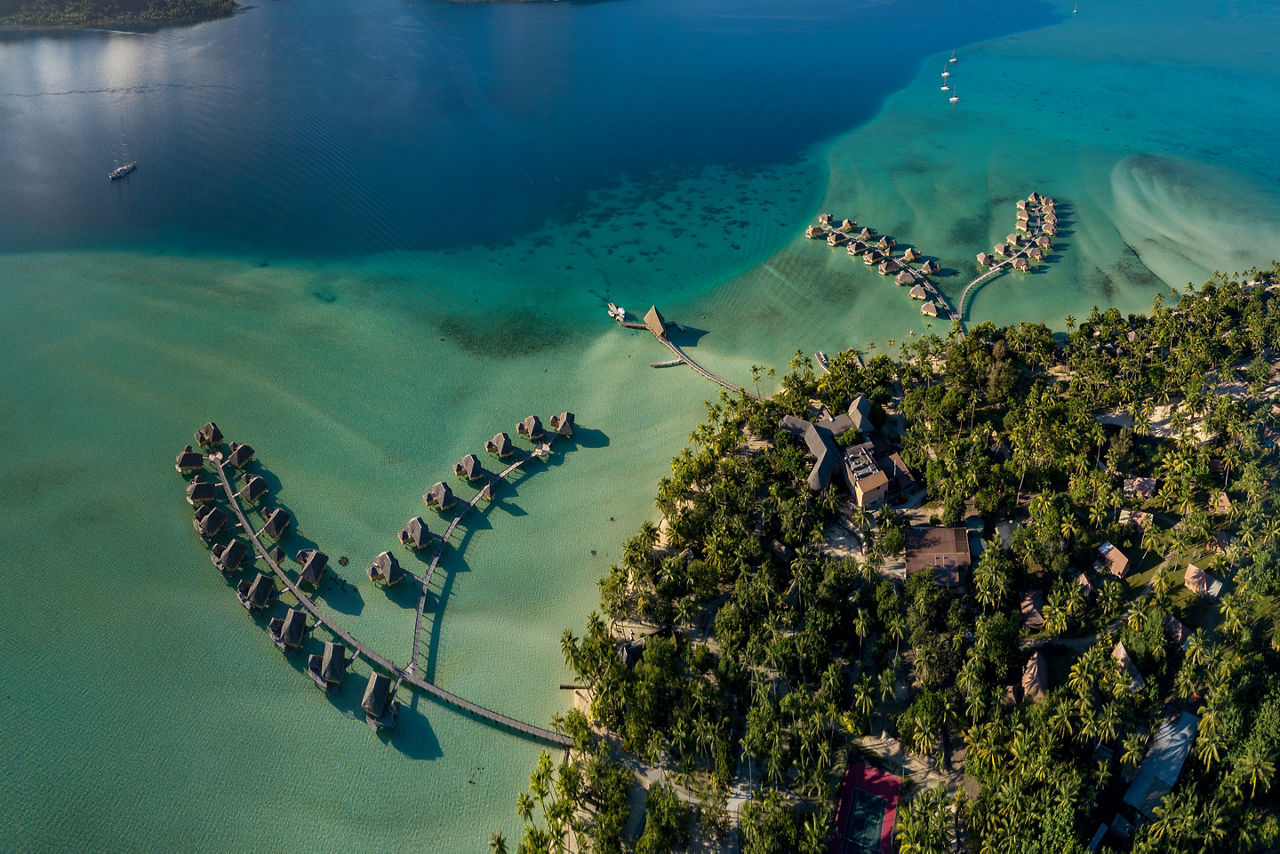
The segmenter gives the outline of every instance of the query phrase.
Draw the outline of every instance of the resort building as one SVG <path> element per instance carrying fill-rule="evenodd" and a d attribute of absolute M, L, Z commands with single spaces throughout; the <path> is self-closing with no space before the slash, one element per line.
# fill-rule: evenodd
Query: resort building
<path fill-rule="evenodd" d="M 1164 797 L 1172 791 L 1180 776 L 1183 765 L 1195 739 L 1199 721 L 1198 717 L 1183 711 L 1179 716 L 1166 719 L 1157 732 L 1155 739 L 1137 772 L 1135 779 L 1123 797 L 1124 803 L 1132 807 L 1145 818 L 1153 818 Z"/>
<path fill-rule="evenodd" d="M 928 528 L 909 528 L 906 537 L 906 571 L 908 575 L 924 570 L 931 570 L 940 584 L 950 587 L 963 587 L 964 574 L 970 569 L 972 561 L 967 530 L 961 527 L 951 528 Z"/>
<path fill-rule="evenodd" d="M 474 481 L 484 476 L 485 472 L 478 458 L 473 454 L 467 454 L 454 466 L 455 476 L 464 477 L 469 481 Z"/>
<path fill-rule="evenodd" d="M 398 706 L 391 694 L 391 682 L 389 676 L 375 671 L 370 676 L 360 705 L 366 716 L 366 722 L 375 730 L 394 728 L 398 719 Z"/>
<path fill-rule="evenodd" d="M 281 539 L 287 530 L 291 522 L 291 517 L 288 511 L 276 506 L 265 513 L 264 523 L 261 533 L 277 540 Z"/>
<path fill-rule="evenodd" d="M 565 411 L 550 418 L 549 423 L 551 429 L 561 436 L 568 437 L 573 437 L 575 416 L 572 412 Z"/>
<path fill-rule="evenodd" d="M 545 435 L 541 421 L 539 417 L 535 415 L 530 415 L 517 425 L 517 433 L 533 441 L 541 440 Z"/>
<path fill-rule="evenodd" d="M 193 523 L 196 531 L 203 538 L 210 539 L 222 530 L 228 522 L 228 517 L 222 509 L 213 504 L 201 504 L 197 509 Z"/>
<path fill-rule="evenodd" d="M 645 327 L 654 334 L 657 338 L 666 340 L 666 332 L 667 322 L 655 305 L 652 305 L 644 318 Z M 827 221 L 826 225 L 831 225 Z"/>
<path fill-rule="evenodd" d="M 284 652 L 290 654 L 298 649 L 308 630 L 305 612 L 297 609 L 288 609 L 283 618 L 277 617 L 269 621 L 268 632 L 276 646 Z"/>
<path fill-rule="evenodd" d="M 252 504 L 257 502 L 267 495 L 268 489 L 266 480 L 259 475 L 251 474 L 246 477 L 241 488 L 237 493 L 238 498 L 243 502 Z"/>
<path fill-rule="evenodd" d="M 1134 663 L 1130 654 L 1122 642 L 1118 642 L 1111 653 L 1111 657 L 1117 662 L 1120 669 L 1128 678 L 1132 689 L 1136 691 L 1144 687 L 1145 681 Z"/>
<path fill-rule="evenodd" d="M 202 454 L 193 450 L 191 445 L 187 445 L 176 457 L 176 470 L 182 473 L 202 470 L 204 463 L 204 459 Z"/>
<path fill-rule="evenodd" d="M 372 581 L 385 583 L 389 588 L 400 582 L 404 575 L 404 571 L 394 556 L 387 550 L 378 555 L 374 562 L 370 564 L 367 570 L 368 576 Z"/>
<path fill-rule="evenodd" d="M 1198 596 L 1205 597 L 1217 598 L 1222 588 L 1222 581 L 1206 573 L 1193 564 L 1189 564 L 1184 575 L 1184 584 L 1187 589 Z"/>
<path fill-rule="evenodd" d="M 425 521 L 419 516 L 412 519 L 404 526 L 399 535 L 400 542 L 405 546 L 415 549 L 420 549 L 426 546 L 431 540 L 431 535 Z"/>
<path fill-rule="evenodd" d="M 1047 665 L 1043 653 L 1037 650 L 1025 663 L 1021 678 L 1022 696 L 1024 701 L 1038 702 L 1044 698 L 1048 689 L 1048 678 Z"/>
<path fill-rule="evenodd" d="M 346 648 L 340 644 L 331 642 L 325 644 L 323 655 L 311 655 L 308 660 L 308 672 L 313 681 L 327 693 L 338 690 L 344 677 L 348 661 L 346 657 Z"/>
<path fill-rule="evenodd" d="M 499 432 L 491 439 L 486 443 L 485 448 L 486 452 L 497 455 L 500 459 L 508 457 L 513 453 L 514 447 L 509 435 L 505 432 Z"/>
<path fill-rule="evenodd" d="M 237 469 L 244 469 L 252 460 L 254 455 L 254 451 L 250 445 L 232 442 L 229 446 L 229 453 L 227 459 L 227 463 Z"/>
<path fill-rule="evenodd" d="M 1154 478 L 1146 477 L 1131 477 L 1125 479 L 1123 483 L 1123 493 L 1125 497 L 1138 498 L 1145 500 L 1153 497 L 1157 490 L 1157 482 Z"/>
<path fill-rule="evenodd" d="M 1117 547 L 1108 541 L 1098 547 L 1099 559 L 1094 566 L 1097 570 L 1108 572 L 1118 579 L 1123 579 L 1129 571 L 1130 562 L 1126 555 Z"/>
<path fill-rule="evenodd" d="M 215 500 L 218 494 L 219 485 L 211 481 L 206 481 L 197 476 L 187 484 L 186 495 L 188 502 L 194 506 Z"/>
<path fill-rule="evenodd" d="M 887 496 L 890 480 L 872 458 L 871 452 L 875 446 L 870 442 L 866 442 L 847 449 L 844 459 L 846 478 L 853 488 L 852 492 L 860 507 L 869 508 L 877 506 L 883 502 Z"/>
<path fill-rule="evenodd" d="M 237 590 L 238 599 L 245 608 L 250 611 L 261 611 L 269 604 L 276 592 L 273 579 L 262 573 L 258 573 L 252 582 L 245 580 L 241 581 Z"/>
<path fill-rule="evenodd" d="M 205 424 L 195 435 L 196 442 L 200 447 L 205 448 L 215 447 L 219 445 L 223 442 L 223 435 L 215 423 L 211 421 Z"/>
<path fill-rule="evenodd" d="M 328 558 L 324 552 L 314 548 L 307 548 L 299 550 L 294 557 L 301 566 L 299 577 L 299 583 L 305 583 L 313 587 L 318 587 L 327 564 Z"/>
<path fill-rule="evenodd" d="M 1038 590 L 1034 590 L 1023 595 L 1020 606 L 1022 624 L 1029 629 L 1038 630 L 1044 627 L 1045 623 L 1043 615 L 1044 601 L 1043 594 Z"/>
<path fill-rule="evenodd" d="M 232 573 L 243 563 L 248 554 L 248 549 L 245 543 L 238 539 L 233 539 L 226 544 L 215 544 L 212 548 L 211 559 L 216 568 L 225 575 Z"/>
<path fill-rule="evenodd" d="M 436 482 L 431 488 L 423 497 L 424 503 L 429 507 L 436 507 L 442 511 L 447 511 L 454 505 L 454 497 L 450 488 L 445 482 Z"/>

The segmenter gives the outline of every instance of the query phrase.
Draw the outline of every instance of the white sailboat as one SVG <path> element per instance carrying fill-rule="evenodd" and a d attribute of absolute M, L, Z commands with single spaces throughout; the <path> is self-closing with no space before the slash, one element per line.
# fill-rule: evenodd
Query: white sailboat
<path fill-rule="evenodd" d="M 1073 4 L 1073 14 L 1077 14 L 1078 12 L 1078 3 Z"/>
<path fill-rule="evenodd" d="M 949 102 L 953 104 L 958 103 L 960 100 L 957 94 L 953 93 L 949 99 Z"/>
<path fill-rule="evenodd" d="M 940 88 L 941 91 L 946 92 L 951 91 L 951 88 L 946 80 L 944 80 Z"/>
<path fill-rule="evenodd" d="M 950 63 L 955 63 L 958 61 L 956 55 L 955 56 L 955 51 L 954 48 L 951 56 L 949 60 Z"/>
<path fill-rule="evenodd" d="M 944 66 L 944 70 L 941 74 L 942 78 L 948 78 L 951 74 L 947 68 L 947 66 Z"/>

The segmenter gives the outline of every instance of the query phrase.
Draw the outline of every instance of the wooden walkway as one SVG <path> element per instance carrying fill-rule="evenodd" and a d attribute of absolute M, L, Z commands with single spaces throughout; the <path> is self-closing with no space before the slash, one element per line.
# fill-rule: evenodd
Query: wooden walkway
<path fill-rule="evenodd" d="M 263 546 L 258 535 L 249 524 L 227 477 L 221 455 L 216 453 L 208 455 L 216 468 L 230 506 L 242 529 L 248 534 L 259 557 L 269 565 L 277 578 L 295 597 L 301 606 L 312 615 L 315 620 L 344 641 L 353 652 L 382 669 L 399 681 L 407 682 L 447 704 L 465 711 L 478 718 L 551 745 L 567 748 L 572 747 L 572 740 L 567 736 L 511 718 L 464 699 L 417 677 L 415 665 L 404 669 L 360 643 L 325 614 L 289 577 Z"/>
<path fill-rule="evenodd" d="M 664 336 L 656 336 L 660 342 L 670 349 L 677 358 L 705 378 L 733 392 L 740 392 L 757 401 L 762 401 L 766 399 L 726 380 L 712 373 L 700 365 L 691 358 L 678 346 Z"/>
<path fill-rule="evenodd" d="M 1012 269 L 1013 262 L 1018 258 L 1023 256 L 1036 246 L 1035 240 L 1043 234 L 1043 207 L 1038 205 L 1035 214 L 1035 231 L 1028 230 L 1027 245 L 1019 247 L 1018 251 L 996 264 L 973 280 L 965 287 L 958 301 L 956 317 L 961 323 L 962 327 L 964 323 L 963 316 L 966 299 L 973 288 L 1007 270 Z"/>

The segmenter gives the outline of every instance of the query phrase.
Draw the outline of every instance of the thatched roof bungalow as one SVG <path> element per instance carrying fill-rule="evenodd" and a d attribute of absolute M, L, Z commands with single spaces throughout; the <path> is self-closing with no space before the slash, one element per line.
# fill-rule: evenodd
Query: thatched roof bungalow
<path fill-rule="evenodd" d="M 841 458 L 841 454 L 830 431 L 818 429 L 812 422 L 789 415 L 779 421 L 779 427 L 804 441 L 809 452 L 815 460 L 807 479 L 808 486 L 814 492 L 821 492 L 827 488 L 832 476 L 838 469 Z"/>
<path fill-rule="evenodd" d="M 366 716 L 366 721 L 373 730 L 394 728 L 398 720 L 398 705 L 391 693 L 391 679 L 384 674 L 374 671 L 370 676 L 360 705 Z"/>
<path fill-rule="evenodd" d="M 186 445 L 182 451 L 177 454 L 175 467 L 178 472 L 183 473 L 202 470 L 204 463 L 204 459 L 202 454 L 193 450 L 191 445 Z"/>
<path fill-rule="evenodd" d="M 1076 577 L 1076 582 L 1083 591 L 1086 601 L 1090 600 L 1096 593 L 1096 587 L 1084 572 L 1080 572 Z"/>
<path fill-rule="evenodd" d="M 468 454 L 455 464 L 454 471 L 456 476 L 463 477 L 470 481 L 474 481 L 479 479 L 484 476 L 485 472 L 477 457 L 473 454 Z"/>
<path fill-rule="evenodd" d="M 327 554 L 315 548 L 306 548 L 298 551 L 295 558 L 301 566 L 298 582 L 307 584 L 313 587 L 318 587 L 328 562 Z"/>
<path fill-rule="evenodd" d="M 211 538 L 221 531 L 228 522 L 228 518 L 225 512 L 215 504 L 201 504 L 197 509 L 193 523 L 196 532 L 205 539 Z"/>
<path fill-rule="evenodd" d="M 936 303 L 932 300 L 928 300 L 921 305 L 921 314 L 930 317 L 938 317 L 938 309 Z"/>
<path fill-rule="evenodd" d="M 892 251 L 896 245 L 896 240 L 887 235 L 883 235 L 877 243 L 875 247 L 886 253 Z"/>
<path fill-rule="evenodd" d="M 977 263 L 981 266 L 990 266 L 994 263 L 994 259 L 991 254 L 984 252 L 979 252 L 976 257 Z"/>
<path fill-rule="evenodd" d="M 1021 621 L 1023 625 L 1032 630 L 1037 630 L 1044 627 L 1045 621 L 1043 615 L 1044 601 L 1043 594 L 1037 590 L 1024 594 L 1020 602 Z"/>
<path fill-rule="evenodd" d="M 1057 225 L 1054 223 L 1044 223 L 1041 228 L 1041 231 L 1045 234 L 1052 236 L 1057 236 Z"/>
<path fill-rule="evenodd" d="M 1021 680 L 1024 701 L 1029 700 L 1036 703 L 1045 697 L 1048 687 L 1048 668 L 1043 653 L 1038 650 L 1025 663 Z"/>
<path fill-rule="evenodd" d="M 265 478 L 255 474 L 251 474 L 246 477 L 242 486 L 237 495 L 242 502 L 253 504 L 265 497 L 268 491 L 268 486 Z"/>
<path fill-rule="evenodd" d="M 232 442 L 229 446 L 229 453 L 227 457 L 227 463 L 237 469 L 243 469 L 251 462 L 254 456 L 254 451 L 252 447 L 246 444 Z"/>
<path fill-rule="evenodd" d="M 863 241 L 868 241 L 874 239 L 877 233 L 876 230 L 865 226 L 858 234 L 858 238 Z"/>
<path fill-rule="evenodd" d="M 385 583 L 389 587 L 398 584 L 404 576 L 404 571 L 394 556 L 388 551 L 384 551 L 377 556 L 367 569 L 367 574 L 372 581 Z"/>
<path fill-rule="evenodd" d="M 286 558 L 286 554 L 283 548 L 277 544 L 267 551 L 267 558 L 277 566 L 282 566 Z"/>
<path fill-rule="evenodd" d="M 1008 243 L 999 243 L 994 246 L 995 254 L 1003 257 L 1007 257 L 1013 254 L 1011 247 Z"/>
<path fill-rule="evenodd" d="M 889 275 L 897 272 L 901 269 L 900 265 L 896 260 L 889 258 L 880 262 L 878 269 L 881 275 Z"/>
<path fill-rule="evenodd" d="M 854 240 L 850 241 L 847 245 L 847 251 L 850 256 L 855 256 L 860 255 L 866 251 L 868 247 L 867 244 L 860 240 Z"/>
<path fill-rule="evenodd" d="M 215 423 L 210 421 L 197 431 L 194 437 L 198 445 L 204 448 L 216 447 L 223 442 L 223 435 Z"/>
<path fill-rule="evenodd" d="M 1193 564 L 1189 564 L 1184 574 L 1184 584 L 1187 589 L 1198 596 L 1216 598 L 1221 591 L 1222 585 L 1221 581 L 1208 574 Z"/>
<path fill-rule="evenodd" d="M 864 263 L 870 266 L 877 263 L 883 259 L 882 253 L 874 249 L 868 249 L 863 256 Z"/>
<path fill-rule="evenodd" d="M 542 439 L 545 434 L 541 420 L 537 415 L 530 415 L 518 424 L 516 429 L 518 434 L 527 438 L 532 441 L 537 441 Z"/>
<path fill-rule="evenodd" d="M 1052 247 L 1052 238 L 1047 235 L 1041 234 L 1035 241 L 1036 245 L 1043 250 L 1050 250 Z"/>
<path fill-rule="evenodd" d="M 834 246 L 843 244 L 849 239 L 848 235 L 838 230 L 833 230 L 827 234 L 827 241 L 829 245 Z"/>
<path fill-rule="evenodd" d="M 1016 231 L 1006 236 L 1006 242 L 1015 247 L 1022 245 L 1023 239 L 1023 235 Z"/>
<path fill-rule="evenodd" d="M 858 227 L 857 222 L 848 218 L 846 218 L 841 221 L 840 230 L 847 232 L 851 232 Z"/>
<path fill-rule="evenodd" d="M 571 412 L 566 411 L 553 416 L 549 420 L 549 427 L 559 435 L 566 437 L 572 437 L 574 432 L 575 415 Z"/>
<path fill-rule="evenodd" d="M 1026 257 L 1021 256 L 1014 259 L 1012 263 L 1013 268 L 1019 271 L 1024 272 L 1029 271 L 1029 263 Z"/>
<path fill-rule="evenodd" d="M 1016 208 L 1020 211 L 1024 211 L 1027 207 L 1027 201 L 1022 199 L 1021 199 L 1016 202 Z"/>
<path fill-rule="evenodd" d="M 481 498 L 485 501 L 492 501 L 496 493 L 496 479 L 491 479 L 486 482 L 479 492 Z"/>
<path fill-rule="evenodd" d="M 514 450 L 514 446 L 509 436 L 506 432 L 499 432 L 491 439 L 486 442 L 485 448 L 486 452 L 497 455 L 500 458 L 510 457 Z"/>
<path fill-rule="evenodd" d="M 665 339 L 667 322 L 655 305 L 652 305 L 644 317 L 644 322 L 646 326 L 654 335 L 660 339 Z"/>
<path fill-rule="evenodd" d="M 1098 548 L 1099 555 L 1098 568 L 1109 572 L 1117 578 L 1123 579 L 1129 570 L 1129 560 L 1119 548 L 1107 541 Z"/>
<path fill-rule="evenodd" d="M 904 260 L 910 262 L 920 259 L 922 257 L 922 253 L 914 247 L 907 247 L 903 253 Z"/>
<path fill-rule="evenodd" d="M 826 229 L 819 227 L 821 226 L 811 225 L 805 229 L 805 237 L 811 239 L 815 239 L 823 237 L 826 233 Z"/>
<path fill-rule="evenodd" d="M 215 482 L 203 480 L 198 475 L 187 484 L 186 495 L 188 502 L 194 506 L 215 500 L 218 494 L 219 486 Z"/>
<path fill-rule="evenodd" d="M 269 604 L 276 592 L 274 581 L 271 577 L 259 572 L 251 583 L 246 580 L 241 581 L 237 590 L 238 599 L 245 608 L 250 611 L 261 611 Z"/>
<path fill-rule="evenodd" d="M 922 274 L 933 275 L 939 273 L 941 269 L 939 264 L 935 261 L 931 259 L 924 261 L 921 267 Z"/>
<path fill-rule="evenodd" d="M 429 507 L 436 507 L 442 511 L 448 511 L 454 505 L 454 497 L 450 487 L 445 482 L 436 482 L 423 497 L 424 503 Z"/>
<path fill-rule="evenodd" d="M 283 537 L 291 523 L 291 516 L 287 510 L 279 507 L 275 507 L 267 511 L 262 531 L 266 535 L 278 540 Z"/>
<path fill-rule="evenodd" d="M 1026 233 L 1030 231 L 1030 227 L 1027 221 L 1023 220 L 1019 220 L 1015 226 L 1015 230 L 1018 232 Z"/>
<path fill-rule="evenodd" d="M 1038 262 L 1043 261 L 1044 255 L 1041 249 L 1037 247 L 1033 247 L 1026 252 L 1026 257 L 1032 261 Z"/>
<path fill-rule="evenodd" d="M 287 654 L 290 654 L 298 649 L 309 628 L 306 623 L 306 615 L 304 611 L 292 608 L 287 610 L 283 618 L 277 617 L 269 621 L 268 632 L 276 646 Z"/>
<path fill-rule="evenodd" d="M 909 296 L 911 299 L 924 300 L 927 298 L 928 294 L 924 287 L 919 284 L 915 284 L 909 292 Z"/>
<path fill-rule="evenodd" d="M 818 221 L 821 225 L 828 226 L 832 226 L 833 222 L 833 215 L 830 213 L 823 213 L 818 216 Z"/>
<path fill-rule="evenodd" d="M 308 660 L 308 672 L 313 682 L 327 693 L 331 692 L 336 689 L 340 690 L 340 685 L 344 677 L 348 661 L 345 647 L 339 643 L 327 642 L 322 655 L 312 654 Z"/>
<path fill-rule="evenodd" d="M 402 529 L 399 535 L 400 542 L 405 546 L 415 549 L 421 549 L 430 543 L 432 539 L 427 524 L 421 516 L 410 519 Z"/>
<path fill-rule="evenodd" d="M 211 559 L 216 568 L 225 575 L 232 573 L 240 566 L 248 555 L 248 548 L 242 540 L 232 538 L 227 544 L 213 544 Z"/>
<path fill-rule="evenodd" d="M 1129 652 L 1122 642 L 1118 642 L 1112 650 L 1111 656 L 1118 664 L 1123 673 L 1128 677 L 1133 690 L 1141 690 L 1145 684 L 1145 680 L 1135 665 Z"/>

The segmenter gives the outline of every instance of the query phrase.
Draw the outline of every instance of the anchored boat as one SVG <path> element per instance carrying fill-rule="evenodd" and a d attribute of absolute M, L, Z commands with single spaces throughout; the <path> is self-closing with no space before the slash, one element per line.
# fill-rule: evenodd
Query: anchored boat
<path fill-rule="evenodd" d="M 134 170 L 137 165 L 137 161 L 132 161 L 110 171 L 108 176 L 110 180 L 115 180 L 124 177 Z"/>

